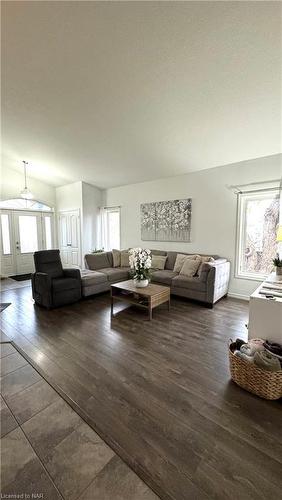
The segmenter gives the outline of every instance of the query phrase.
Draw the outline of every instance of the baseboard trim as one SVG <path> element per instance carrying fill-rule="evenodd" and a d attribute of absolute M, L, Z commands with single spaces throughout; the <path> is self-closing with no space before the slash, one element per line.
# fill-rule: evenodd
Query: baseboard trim
<path fill-rule="evenodd" d="M 249 295 L 240 294 L 234 293 L 230 292 L 232 293 L 228 293 L 228 297 L 233 298 L 239 299 L 247 301 L 249 301 L 250 297 Z"/>

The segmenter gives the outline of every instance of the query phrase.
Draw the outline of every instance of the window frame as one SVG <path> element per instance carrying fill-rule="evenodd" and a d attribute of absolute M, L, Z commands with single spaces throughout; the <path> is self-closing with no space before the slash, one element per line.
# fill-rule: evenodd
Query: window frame
<path fill-rule="evenodd" d="M 44 202 L 35 199 L 27 200 L 23 198 L 12 198 L 10 199 L 0 200 L 0 208 L 1 210 L 16 211 L 26 211 L 39 212 L 54 213 L 54 208 Z M 19 206 L 19 207 L 15 204 L 18 202 L 26 203 L 26 206 Z M 38 205 L 42 205 L 39 208 Z"/>
<path fill-rule="evenodd" d="M 98 246 L 106 251 L 110 251 L 111 249 L 109 243 L 109 239 L 108 237 L 109 233 L 108 229 L 109 227 L 108 216 L 110 212 L 115 212 L 119 214 L 119 250 L 121 246 L 121 206 L 106 206 L 100 208 L 99 226 L 98 235 Z"/>
<path fill-rule="evenodd" d="M 0 215 L 1 219 L 0 224 L 1 244 L 1 253 L 2 257 L 12 256 L 12 230 L 11 219 L 8 212 L 3 212 L 2 210 Z M 4 252 L 4 242 L 3 233 L 2 216 L 6 216 L 7 217 L 8 225 L 9 248 L 10 251 L 7 253 Z"/>
<path fill-rule="evenodd" d="M 48 250 L 55 248 L 54 247 L 53 226 L 52 222 L 53 222 L 51 213 L 49 216 L 48 212 L 46 212 L 42 214 L 43 224 L 43 233 L 42 240 L 47 251 Z M 47 243 L 48 238 L 47 233 L 47 228 L 46 219 L 49 219 L 50 241 L 51 244 L 49 249 Z"/>
<path fill-rule="evenodd" d="M 268 188 L 259 190 L 242 192 L 237 193 L 237 200 L 236 235 L 235 262 L 235 272 L 234 277 L 240 279 L 252 280 L 254 281 L 261 282 L 265 280 L 269 274 L 255 273 L 250 273 L 241 271 L 241 266 L 242 258 L 244 250 L 244 238 L 246 223 L 246 201 L 253 199 L 262 199 L 266 198 L 272 193 L 273 197 L 280 197 L 279 188 Z"/>

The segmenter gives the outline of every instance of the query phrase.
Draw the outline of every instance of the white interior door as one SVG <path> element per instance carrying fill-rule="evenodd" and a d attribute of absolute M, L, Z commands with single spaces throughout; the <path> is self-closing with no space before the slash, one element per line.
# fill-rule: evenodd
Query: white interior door
<path fill-rule="evenodd" d="M 64 211 L 59 213 L 59 243 L 62 262 L 64 266 L 70 266 L 81 267 L 81 248 L 80 225 L 80 217 L 79 210 L 74 211 Z"/>
<path fill-rule="evenodd" d="M 34 264 L 33 253 L 38 250 L 49 249 L 53 247 L 53 216 L 50 212 L 46 213 L 31 211 L 19 211 L 13 210 L 7 211 L 3 210 L 1 213 L 1 274 L 4 276 L 10 276 L 16 274 L 26 274 L 34 271 Z"/>

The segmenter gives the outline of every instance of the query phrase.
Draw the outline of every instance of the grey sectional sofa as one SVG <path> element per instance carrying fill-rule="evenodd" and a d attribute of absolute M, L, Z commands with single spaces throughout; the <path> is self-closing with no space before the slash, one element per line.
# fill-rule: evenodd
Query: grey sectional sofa
<path fill-rule="evenodd" d="M 182 252 L 176 252 L 156 250 L 152 250 L 152 254 L 167 256 L 167 258 L 164 270 L 153 270 L 151 281 L 157 283 L 169 286 L 172 294 L 203 302 L 207 306 L 211 307 L 221 298 L 227 295 L 230 275 L 230 263 L 225 258 L 221 258 L 216 255 L 212 255 L 214 261 L 202 264 L 199 275 L 189 278 L 173 271 L 174 266 L 177 254 Z M 117 282 L 129 279 L 131 276 L 129 267 L 113 267 L 113 259 L 112 252 L 104 252 L 96 254 L 89 254 L 85 255 L 85 263 L 87 270 L 82 272 L 82 292 L 83 296 L 91 295 L 109 290 L 111 284 Z"/>

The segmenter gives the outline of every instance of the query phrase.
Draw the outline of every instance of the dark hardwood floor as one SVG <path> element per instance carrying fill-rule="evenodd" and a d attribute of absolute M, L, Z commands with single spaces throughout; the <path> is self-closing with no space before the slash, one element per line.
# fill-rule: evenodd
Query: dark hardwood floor
<path fill-rule="evenodd" d="M 110 320 L 110 295 L 101 295 L 67 307 L 49 311 L 34 306 L 29 287 L 3 291 L 2 302 L 13 302 L 1 315 L 2 329 L 68 400 L 101 436 L 137 473 L 163 499 L 189 500 L 202 499 L 261 499 L 268 500 L 281 498 L 282 476 L 282 402 L 268 402 L 245 392 L 230 381 L 227 348 L 228 340 L 246 336 L 245 324 L 248 316 L 248 304 L 234 299 L 224 299 L 211 310 L 181 299 L 173 298 L 170 313 L 165 306 L 154 310 L 153 321 L 147 321 L 146 312 L 132 307 Z"/>

